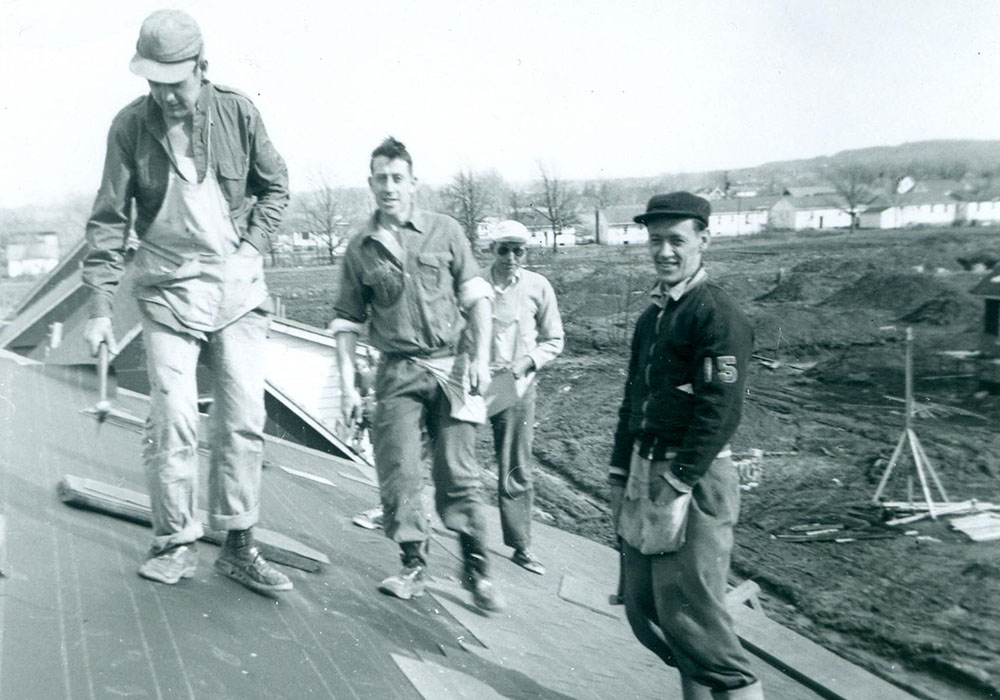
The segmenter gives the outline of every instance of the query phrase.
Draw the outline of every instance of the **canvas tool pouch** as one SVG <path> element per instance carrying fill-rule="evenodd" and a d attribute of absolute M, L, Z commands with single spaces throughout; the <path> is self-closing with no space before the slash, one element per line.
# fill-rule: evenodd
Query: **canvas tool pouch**
<path fill-rule="evenodd" d="M 629 544 L 645 555 L 665 554 L 678 551 L 685 544 L 688 513 L 692 497 L 691 493 L 680 493 L 669 484 L 664 477 L 675 454 L 667 453 L 666 459 L 654 461 L 640 455 L 637 448 L 633 453 L 619 521 L 618 532 Z"/>

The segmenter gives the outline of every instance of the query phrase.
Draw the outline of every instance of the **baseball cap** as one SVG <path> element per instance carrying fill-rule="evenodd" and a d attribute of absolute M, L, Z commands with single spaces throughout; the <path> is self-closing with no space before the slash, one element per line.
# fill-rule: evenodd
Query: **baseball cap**
<path fill-rule="evenodd" d="M 170 84 L 183 81 L 194 70 L 194 66 L 203 49 L 203 41 L 200 29 L 196 21 L 184 11 L 167 9 L 155 12 L 148 16 L 142 25 L 136 47 L 136 53 L 128 66 L 133 73 L 154 82 Z"/>
<path fill-rule="evenodd" d="M 498 223 L 493 229 L 490 236 L 493 241 L 498 242 L 518 243 L 525 244 L 529 241 L 530 235 L 527 229 L 522 223 L 512 220 L 506 220 Z"/>

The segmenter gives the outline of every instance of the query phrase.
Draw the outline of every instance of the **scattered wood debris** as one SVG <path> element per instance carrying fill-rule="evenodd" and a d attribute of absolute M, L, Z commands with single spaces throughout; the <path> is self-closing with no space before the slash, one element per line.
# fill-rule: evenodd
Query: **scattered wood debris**
<path fill-rule="evenodd" d="M 950 524 L 952 528 L 963 533 L 976 542 L 1000 540 L 1000 514 L 992 512 L 986 512 L 974 515 L 952 518 Z"/>
<path fill-rule="evenodd" d="M 775 538 L 785 542 L 805 543 L 810 542 L 830 542 L 843 543 L 861 540 L 893 538 L 899 536 L 899 532 L 886 528 L 875 513 L 856 509 L 848 509 L 842 514 L 836 515 L 824 514 L 808 521 L 786 526 L 773 533 Z"/>

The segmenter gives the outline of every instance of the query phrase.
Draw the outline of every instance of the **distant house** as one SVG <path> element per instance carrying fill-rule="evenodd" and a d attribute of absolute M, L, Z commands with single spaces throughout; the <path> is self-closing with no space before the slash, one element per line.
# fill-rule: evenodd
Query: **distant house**
<path fill-rule="evenodd" d="M 713 235 L 728 236 L 748 235 L 761 232 L 768 227 L 771 208 L 779 198 L 772 196 L 755 197 L 741 196 L 736 198 L 716 200 L 711 203 L 711 214 L 709 218 L 709 229 Z"/>
<path fill-rule="evenodd" d="M 876 203 L 868 206 L 859 216 L 859 227 L 866 229 L 888 229 L 899 228 L 898 222 L 900 217 L 900 208 L 883 203 Z"/>
<path fill-rule="evenodd" d="M 6 273 L 9 277 L 34 276 L 46 274 L 57 266 L 59 259 L 59 243 L 57 234 L 53 232 L 26 232 L 13 234 L 7 237 L 4 242 L 6 265 Z"/>
<path fill-rule="evenodd" d="M 648 234 L 644 225 L 633 222 L 633 217 L 645 210 L 645 205 L 640 204 L 610 206 L 603 209 L 598 209 L 596 213 L 596 227 L 595 242 L 602 245 L 626 245 L 645 244 L 648 240 Z"/>
<path fill-rule="evenodd" d="M 936 191 L 920 191 L 915 188 L 909 192 L 897 196 L 895 204 L 899 211 L 898 221 L 894 228 L 924 225 L 950 225 L 955 222 L 958 212 L 958 201 L 949 193 L 944 193 Z"/>
<path fill-rule="evenodd" d="M 577 229 L 572 225 L 564 224 L 556 237 L 552 223 L 538 210 L 529 207 L 516 210 L 510 214 L 509 218 L 519 221 L 526 227 L 531 235 L 528 245 L 540 247 L 553 247 L 553 238 L 557 238 L 556 245 L 560 247 L 568 247 L 577 245 Z M 482 234 L 482 226 L 479 233 Z"/>
<path fill-rule="evenodd" d="M 801 197 L 787 195 L 780 198 L 771 207 L 769 213 L 769 223 L 771 228 L 782 230 L 792 230 L 796 231 L 811 229 L 820 230 L 851 227 L 852 215 L 844 210 L 844 205 L 838 196 L 818 194 Z"/>
<path fill-rule="evenodd" d="M 984 225 L 1000 223 L 1000 188 L 990 188 L 972 192 L 966 192 L 955 194 L 958 204 L 958 218 L 963 220 L 973 225 Z"/>

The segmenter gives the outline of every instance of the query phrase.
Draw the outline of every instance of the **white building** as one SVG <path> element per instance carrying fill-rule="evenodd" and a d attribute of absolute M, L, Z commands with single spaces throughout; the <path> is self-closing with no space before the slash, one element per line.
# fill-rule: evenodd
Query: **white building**
<path fill-rule="evenodd" d="M 817 195 L 802 197 L 786 195 L 773 204 L 769 213 L 769 225 L 775 229 L 796 231 L 809 229 L 820 230 L 850 227 L 852 217 L 839 197 L 828 195 Z"/>
<path fill-rule="evenodd" d="M 59 259 L 59 245 L 57 233 L 52 232 L 41 232 L 37 233 L 22 233 L 14 234 L 8 237 L 5 244 L 6 258 L 6 275 L 12 278 L 23 276 L 34 276 L 46 274 L 57 266 Z"/>
<path fill-rule="evenodd" d="M 645 205 L 639 204 L 631 205 L 616 205 L 597 210 L 596 219 L 596 232 L 595 242 L 602 245 L 644 245 L 648 240 L 648 234 L 644 225 L 633 222 L 633 217 L 645 211 Z"/>
<path fill-rule="evenodd" d="M 989 190 L 983 190 L 973 193 L 962 193 L 959 205 L 959 218 L 973 225 L 984 225 L 1000 223 L 1000 189 L 993 189 Z"/>
<path fill-rule="evenodd" d="M 724 236 L 737 236 L 758 233 L 767 228 L 770 215 L 770 209 L 777 201 L 777 197 L 748 197 L 715 200 L 711 204 L 711 214 L 709 218 L 709 229 L 713 235 Z"/>

